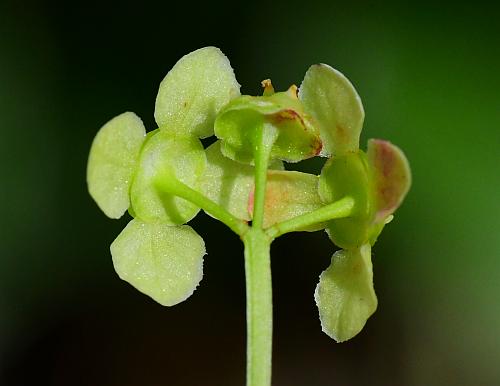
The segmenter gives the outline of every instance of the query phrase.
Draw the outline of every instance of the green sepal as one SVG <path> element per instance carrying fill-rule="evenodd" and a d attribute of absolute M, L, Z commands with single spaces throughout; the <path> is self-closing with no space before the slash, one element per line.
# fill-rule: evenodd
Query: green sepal
<path fill-rule="evenodd" d="M 303 104 L 306 113 L 311 115 L 319 127 L 323 146 L 321 156 L 340 156 L 350 152 L 357 151 L 359 147 L 359 139 L 364 119 L 364 110 L 359 96 L 350 81 L 340 72 L 325 64 L 318 64 L 310 67 L 306 73 L 299 91 L 299 97 Z"/>
<path fill-rule="evenodd" d="M 321 141 L 319 137 L 319 132 L 309 121 L 305 115 L 301 104 L 296 95 L 296 88 L 291 87 L 287 92 L 281 92 L 266 96 L 242 96 L 233 100 L 222 109 L 215 122 L 215 135 L 222 140 L 221 151 L 225 156 L 237 161 L 250 164 L 254 162 L 254 150 L 261 137 L 260 132 L 263 130 L 276 132 L 277 134 L 270 152 L 270 159 L 278 159 L 290 162 L 295 162 L 318 155 L 321 150 Z"/>
<path fill-rule="evenodd" d="M 269 170 L 267 174 L 266 192 L 265 197 L 263 227 L 266 228 L 278 223 L 312 211 L 323 206 L 322 201 L 318 193 L 318 176 L 311 174 L 294 171 L 273 171 Z M 304 231 L 316 231 L 324 228 L 325 224 L 318 224 L 302 230 Z M 253 214 L 253 192 L 250 196 L 248 208 L 249 213 Z"/>
<path fill-rule="evenodd" d="M 373 285 L 373 274 L 371 258 L 371 248 L 368 243 L 359 248 L 338 251 L 333 255 L 331 264 L 320 276 L 320 280 L 315 291 L 315 299 L 319 312 L 322 329 L 326 334 L 338 342 L 343 342 L 357 335 L 363 328 L 367 320 L 375 311 L 377 307 L 377 299 Z"/>
<path fill-rule="evenodd" d="M 240 95 L 238 83 L 235 78 L 234 72 L 227 58 L 217 47 L 207 47 L 191 52 L 180 59 L 161 82 L 156 100 L 155 111 L 155 119 L 160 128 L 166 128 L 178 134 L 189 135 L 204 138 L 213 135 L 213 124 L 216 116 L 220 109 L 232 99 Z"/>
<path fill-rule="evenodd" d="M 87 181 L 89 193 L 104 213 L 110 218 L 118 219 L 126 212 L 130 205 L 129 189 L 138 161 L 139 153 L 145 139 L 146 131 L 140 118 L 132 112 L 126 112 L 114 118 L 105 124 L 98 132 L 94 139 L 90 150 L 87 167 Z"/>
<path fill-rule="evenodd" d="M 145 223 L 134 219 L 128 224 L 110 246 L 114 267 L 120 278 L 126 281 L 140 291 L 164 306 L 170 306 L 180 303 L 189 297 L 197 287 L 203 276 L 203 257 L 206 253 L 203 239 L 189 226 L 170 226 L 159 223 L 155 224 Z"/>
<path fill-rule="evenodd" d="M 353 214 L 347 218 L 333 220 L 328 223 L 327 232 L 334 243 L 343 248 L 354 248 L 368 242 L 373 245 L 386 224 L 392 219 L 392 215 L 399 206 L 410 188 L 411 182 L 411 173 L 408 162 L 402 151 L 388 141 L 378 140 L 369 140 L 368 145 L 368 150 L 366 154 L 361 150 L 331 159 L 325 164 L 320 177 L 319 192 L 324 203 L 333 202 L 345 196 L 352 196 L 355 200 L 355 206 Z"/>
<path fill-rule="evenodd" d="M 356 248 L 367 242 L 369 237 L 373 214 L 373 199 L 369 169 L 367 161 L 366 154 L 360 150 L 354 153 L 349 153 L 343 156 L 332 158 L 326 162 L 322 170 L 319 180 L 319 194 L 324 203 L 328 204 L 338 200 L 346 196 L 350 196 L 355 199 L 355 204 L 352 215 L 346 218 L 332 220 L 328 222 L 327 228 L 327 232 L 329 236 L 335 244 L 342 248 Z"/>
<path fill-rule="evenodd" d="M 159 188 L 158 180 L 169 178 L 175 178 L 193 189 L 199 189 L 201 177 L 206 165 L 206 157 L 201 143 L 196 137 L 179 136 L 172 132 L 163 130 L 151 137 L 142 149 L 138 169 L 131 187 L 131 203 L 136 217 L 146 222 L 156 222 L 177 225 L 185 223 L 193 218 L 201 208 L 188 201 L 170 194 Z"/>

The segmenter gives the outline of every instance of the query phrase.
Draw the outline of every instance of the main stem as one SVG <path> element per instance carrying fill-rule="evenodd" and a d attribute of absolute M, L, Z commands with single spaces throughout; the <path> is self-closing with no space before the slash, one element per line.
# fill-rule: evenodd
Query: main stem
<path fill-rule="evenodd" d="M 247 386 L 271 386 L 272 350 L 272 286 L 270 256 L 270 245 L 272 240 L 260 229 L 252 228 L 244 235 L 243 240 L 245 248 L 245 265 L 247 308 Z"/>
<path fill-rule="evenodd" d="M 255 167 L 254 207 L 251 229 L 242 237 L 245 248 L 245 265 L 247 308 L 247 386 L 271 386 L 272 355 L 272 285 L 270 255 L 270 246 L 272 239 L 263 230 L 263 226 L 267 172 L 271 150 L 277 135 L 276 131 L 272 126 L 262 125 L 256 134 L 254 155 Z"/>
<path fill-rule="evenodd" d="M 244 247 L 247 305 L 247 386 L 271 386 L 272 356 L 272 335 L 273 331 L 272 320 L 273 311 L 272 306 L 272 286 L 270 252 L 271 241 L 285 233 L 301 230 L 305 227 L 336 218 L 348 217 L 352 212 L 355 203 L 353 198 L 347 197 L 306 214 L 301 215 L 274 225 L 267 229 L 263 230 L 266 184 L 270 152 L 277 134 L 272 127 L 263 125 L 256 136 L 256 144 L 254 153 L 255 167 L 255 183 L 253 221 L 251 228 L 242 220 L 235 217 L 223 207 L 181 182 L 173 175 L 167 173 L 156 181 L 157 186 L 164 191 L 187 200 L 195 204 L 224 223 L 242 238 Z"/>

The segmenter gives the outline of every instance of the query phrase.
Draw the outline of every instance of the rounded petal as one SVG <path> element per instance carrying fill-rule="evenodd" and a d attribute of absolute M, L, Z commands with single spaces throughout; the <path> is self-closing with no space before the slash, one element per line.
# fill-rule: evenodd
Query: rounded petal
<path fill-rule="evenodd" d="M 318 307 L 322 329 L 325 333 L 338 342 L 342 342 L 352 338 L 360 332 L 368 319 L 375 311 L 377 307 L 377 300 L 373 285 L 373 276 L 370 245 L 367 244 L 358 249 L 346 250 L 340 250 L 333 255 L 331 265 L 320 276 L 320 280 L 315 291 L 315 300 Z"/>
<path fill-rule="evenodd" d="M 200 183 L 200 189 L 203 194 L 227 210 L 236 217 L 246 221 L 250 221 L 251 217 L 248 211 L 248 205 L 254 185 L 254 175 L 255 171 L 253 166 L 237 162 L 223 155 L 221 151 L 221 141 L 217 141 L 206 149 L 207 164 Z M 276 160 L 269 165 L 269 169 L 280 170 L 284 169 L 283 162 Z"/>
<path fill-rule="evenodd" d="M 294 171 L 269 171 L 267 175 L 267 179 L 265 199 L 264 220 L 263 225 L 265 228 L 273 225 L 279 222 L 285 221 L 300 215 L 310 212 L 323 206 L 322 201 L 318 193 L 318 176 L 311 174 Z M 324 228 L 324 225 L 317 225 L 303 230 L 307 231 L 315 231 Z M 253 205 L 250 205 L 249 212 L 253 213 Z"/>
<path fill-rule="evenodd" d="M 100 208 L 108 217 L 116 219 L 121 217 L 130 206 L 129 187 L 138 161 L 139 153 L 145 139 L 146 131 L 140 118 L 132 112 L 126 112 L 114 118 L 105 124 L 98 132 L 92 144 L 87 165 L 87 181 L 89 192 Z"/>
<path fill-rule="evenodd" d="M 254 169 L 252 166 L 239 163 L 232 160 L 226 157 L 222 154 L 220 149 L 221 143 L 217 141 L 206 149 L 207 165 L 202 177 L 200 185 L 201 192 L 213 201 L 222 206 L 232 214 L 237 217 L 247 221 L 251 219 L 248 213 L 248 203 L 251 191 L 253 187 L 254 173 Z"/>
<path fill-rule="evenodd" d="M 131 187 L 131 199 L 133 211 L 138 218 L 147 222 L 153 222 L 166 223 L 170 225 L 179 225 L 191 220 L 198 212 L 200 208 L 190 202 L 162 191 L 158 186 L 157 181 L 162 178 L 175 178 L 194 189 L 198 189 L 200 185 L 200 180 L 206 165 L 206 159 L 202 144 L 196 137 L 177 136 L 169 131 L 160 131 L 159 133 L 151 137 L 142 149 L 138 169 Z"/>
<path fill-rule="evenodd" d="M 165 127 L 179 134 L 192 135 L 203 138 L 213 135 L 213 124 L 218 111 L 232 99 L 240 95 L 238 83 L 235 78 L 234 72 L 227 58 L 217 47 L 206 47 L 190 53 L 180 59 L 161 82 L 156 100 L 155 111 L 155 119 L 160 128 Z"/>
<path fill-rule="evenodd" d="M 374 201 L 376 213 L 375 221 L 379 222 L 383 221 L 395 211 L 399 206 L 408 192 L 411 185 L 411 173 L 408 161 L 401 149 L 387 141 L 376 139 L 372 139 L 368 141 L 367 157 L 368 162 L 371 167 L 374 193 Z"/>
<path fill-rule="evenodd" d="M 305 111 L 313 117 L 319 127 L 323 146 L 321 154 L 325 156 L 334 155 L 342 155 L 348 152 L 359 150 L 359 139 L 364 119 L 364 110 L 359 96 L 350 81 L 340 72 L 325 64 L 317 64 L 309 68 L 300 87 L 299 96 L 304 105 Z"/>
<path fill-rule="evenodd" d="M 180 303 L 189 297 L 195 290 L 202 278 L 203 272 L 203 257 L 206 253 L 203 239 L 189 226 L 169 226 L 165 224 L 148 224 L 133 219 L 120 234 L 111 245 L 111 252 L 115 269 L 121 279 L 126 281 L 145 294 L 149 296 L 162 305 L 171 306 Z"/>

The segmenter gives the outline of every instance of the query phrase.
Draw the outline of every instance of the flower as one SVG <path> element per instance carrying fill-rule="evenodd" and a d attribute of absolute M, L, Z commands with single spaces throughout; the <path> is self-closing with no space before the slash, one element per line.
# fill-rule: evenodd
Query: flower
<path fill-rule="evenodd" d="M 331 156 L 322 169 L 319 182 L 319 195 L 325 205 L 347 196 L 354 198 L 355 205 L 350 217 L 330 220 L 326 226 L 327 234 L 334 243 L 343 249 L 333 255 L 330 267 L 321 274 L 315 293 L 315 297 L 323 330 L 338 342 L 344 341 L 359 333 L 377 306 L 377 300 L 373 286 L 373 277 L 371 257 L 371 247 L 387 222 L 392 221 L 392 215 L 407 193 L 411 184 L 411 174 L 407 159 L 399 148 L 384 140 L 369 140 L 367 153 L 359 149 L 359 139 L 364 118 L 364 110 L 359 95 L 346 77 L 326 64 L 310 66 L 300 88 L 299 95 L 307 111 L 315 120 L 319 127 L 324 145 L 324 155 Z"/>

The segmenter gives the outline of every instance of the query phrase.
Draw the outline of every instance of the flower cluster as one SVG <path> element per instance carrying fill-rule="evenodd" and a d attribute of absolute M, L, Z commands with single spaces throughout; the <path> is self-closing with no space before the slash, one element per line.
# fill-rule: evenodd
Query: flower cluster
<path fill-rule="evenodd" d="M 323 330 L 337 341 L 344 341 L 358 333 L 377 306 L 372 277 L 371 247 L 409 189 L 411 177 L 406 158 L 398 148 L 386 141 L 370 140 L 366 153 L 359 149 L 359 139 L 364 117 L 361 101 L 350 82 L 339 72 L 326 65 L 313 65 L 307 72 L 299 90 L 294 85 L 284 92 L 275 92 L 270 81 L 263 81 L 263 96 L 242 96 L 229 61 L 218 48 L 208 47 L 190 53 L 177 62 L 161 83 L 155 105 L 155 118 L 158 128 L 147 133 L 141 120 L 133 113 L 127 112 L 116 117 L 103 126 L 94 139 L 88 160 L 87 179 L 90 194 L 108 217 L 119 218 L 128 211 L 133 218 L 111 245 L 114 267 L 121 278 L 163 305 L 175 305 L 190 296 L 201 280 L 205 248 L 203 239 L 187 224 L 201 209 L 225 223 L 241 237 L 248 230 L 250 221 L 258 222 L 270 238 L 279 233 L 279 225 L 298 218 L 312 218 L 324 208 L 348 196 L 353 204 L 346 216 L 304 222 L 307 226 L 291 229 L 313 231 L 325 229 L 333 242 L 342 249 L 333 256 L 331 266 L 322 273 L 315 294 Z M 296 162 L 315 156 L 329 157 L 319 175 L 286 170 L 283 162 Z M 254 218 L 255 195 L 264 196 L 263 219 Z M 200 140 L 214 135 L 218 139 L 205 149 Z M 264 184 L 259 185 L 257 171 L 265 168 Z M 257 185 L 266 187 L 262 193 L 256 190 Z"/>

